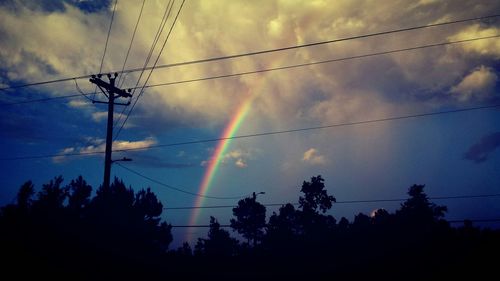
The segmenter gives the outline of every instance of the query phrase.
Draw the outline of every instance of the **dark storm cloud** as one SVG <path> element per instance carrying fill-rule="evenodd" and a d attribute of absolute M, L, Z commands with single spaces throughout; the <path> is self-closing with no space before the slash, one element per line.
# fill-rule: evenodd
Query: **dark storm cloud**
<path fill-rule="evenodd" d="M 496 132 L 482 137 L 480 141 L 471 146 L 468 150 L 464 155 L 464 159 L 470 160 L 476 163 L 481 163 L 487 160 L 491 153 L 493 153 L 500 145 L 500 132 Z"/>
<path fill-rule="evenodd" d="M 66 2 L 75 6 L 82 10 L 82 11 L 90 13 L 97 12 L 101 10 L 104 10 L 112 4 L 112 1 L 114 4 L 114 1 L 110 0 L 98 0 L 100 1 L 92 0 L 83 1 L 73 0 L 67 0 Z"/>
<path fill-rule="evenodd" d="M 27 140 L 36 139 L 36 135 L 41 135 L 41 133 L 38 129 L 40 125 L 35 118 L 28 116 L 24 116 L 17 114 L 13 113 L 5 114 L 5 111 L 0 111 L 0 136 L 10 138 L 23 139 Z"/>
<path fill-rule="evenodd" d="M 4 138 L 29 142 L 37 142 L 41 141 L 46 142 L 56 142 L 71 143 L 79 140 L 77 137 L 71 134 L 65 134 L 67 131 L 65 125 L 60 123 L 56 126 L 52 125 L 52 126 L 48 123 L 35 116 L 24 115 L 10 112 L 11 113 L 0 112 L 0 138 Z"/>
<path fill-rule="evenodd" d="M 22 1 L 10 0 L 3 0 L 5 1 L 0 1 L 0 5 L 14 12 L 23 7 L 36 11 L 40 11 L 49 13 L 54 12 L 65 12 L 65 3 L 76 7 L 85 12 L 90 13 L 97 12 L 101 10 L 106 9 L 110 5 L 112 0 L 45 0 L 26 0 Z"/>
<path fill-rule="evenodd" d="M 8 106 L 0 106 L 0 138 L 31 142 L 37 142 L 39 141 L 50 142 L 54 144 L 65 144 L 78 142 L 83 132 L 87 133 L 93 124 L 82 118 L 78 113 L 73 111 L 62 103 L 33 103 L 29 104 Z M 25 93 L 16 92 L 19 96 Z M 80 129 L 85 127 L 85 132 Z"/>

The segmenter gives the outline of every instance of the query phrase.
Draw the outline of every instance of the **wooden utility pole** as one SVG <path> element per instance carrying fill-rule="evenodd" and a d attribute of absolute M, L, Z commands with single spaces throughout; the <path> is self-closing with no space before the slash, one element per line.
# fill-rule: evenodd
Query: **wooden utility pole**
<path fill-rule="evenodd" d="M 103 188 L 109 188 L 110 182 L 111 166 L 112 162 L 111 158 L 112 154 L 113 130 L 113 117 L 114 111 L 115 99 L 121 97 L 131 97 L 130 93 L 124 90 L 115 87 L 115 82 L 117 75 L 119 74 L 115 73 L 113 78 L 111 74 L 107 74 L 110 83 L 105 82 L 101 79 L 102 75 L 100 74 L 96 76 L 93 74 L 89 81 L 101 89 L 108 99 L 108 102 L 94 101 L 92 102 L 99 103 L 103 103 L 108 104 L 107 133 L 106 136 L 105 162 L 104 167 L 104 173 Z M 120 105 L 129 105 L 130 101 L 126 104 L 117 104 Z"/>

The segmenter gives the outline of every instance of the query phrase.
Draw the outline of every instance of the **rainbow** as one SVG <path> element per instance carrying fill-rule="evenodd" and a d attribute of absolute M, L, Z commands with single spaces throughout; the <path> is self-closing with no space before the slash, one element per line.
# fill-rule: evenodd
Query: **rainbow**
<path fill-rule="evenodd" d="M 236 109 L 228 124 L 226 126 L 215 149 L 213 154 L 209 161 L 198 190 L 198 193 L 205 195 L 209 190 L 223 158 L 231 142 L 231 138 L 233 137 L 240 127 L 251 109 L 251 105 L 255 99 L 260 93 L 265 84 L 266 79 L 262 76 L 259 75 L 254 82 L 251 89 L 249 89 L 242 101 Z M 196 225 L 202 209 L 198 208 L 203 205 L 204 199 L 203 197 L 198 197 L 195 202 L 194 207 L 189 220 L 189 225 Z M 193 233 L 192 229 L 187 229 L 185 236 L 186 241 L 192 242 L 192 237 Z M 273 67 L 281 64 L 282 60 L 277 60 L 270 63 L 269 66 Z"/>
<path fill-rule="evenodd" d="M 204 175 L 200 184 L 198 194 L 206 194 L 209 190 L 223 158 L 231 142 L 231 137 L 233 137 L 240 127 L 251 108 L 255 96 L 248 91 L 246 99 L 245 97 L 236 110 L 234 114 L 225 128 L 215 149 L 212 156 L 209 161 Z M 196 224 L 201 211 L 199 208 L 194 208 L 189 221 L 191 226 L 192 225 Z M 194 206 L 198 207 L 202 206 L 205 197 L 198 197 L 195 202 Z M 191 240 L 190 233 L 188 230 L 186 240 Z"/>

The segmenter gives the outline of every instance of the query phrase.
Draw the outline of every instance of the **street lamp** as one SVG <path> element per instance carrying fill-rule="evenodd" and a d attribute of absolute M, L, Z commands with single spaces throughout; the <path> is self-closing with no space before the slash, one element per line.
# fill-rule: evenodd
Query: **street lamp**
<path fill-rule="evenodd" d="M 264 192 L 259 192 L 257 193 L 253 192 L 252 194 L 254 201 L 256 199 L 257 195 L 264 194 L 266 193 Z"/>

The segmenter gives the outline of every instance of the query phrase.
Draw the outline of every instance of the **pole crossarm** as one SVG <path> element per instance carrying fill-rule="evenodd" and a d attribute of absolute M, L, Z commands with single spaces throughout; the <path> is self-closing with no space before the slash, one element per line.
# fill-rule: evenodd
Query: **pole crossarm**
<path fill-rule="evenodd" d="M 131 97 L 132 95 L 126 91 L 118 88 L 113 85 L 102 80 L 94 75 L 88 80 L 92 83 L 97 85 L 98 87 L 106 89 L 106 91 L 110 94 L 116 94 L 120 97 Z"/>

